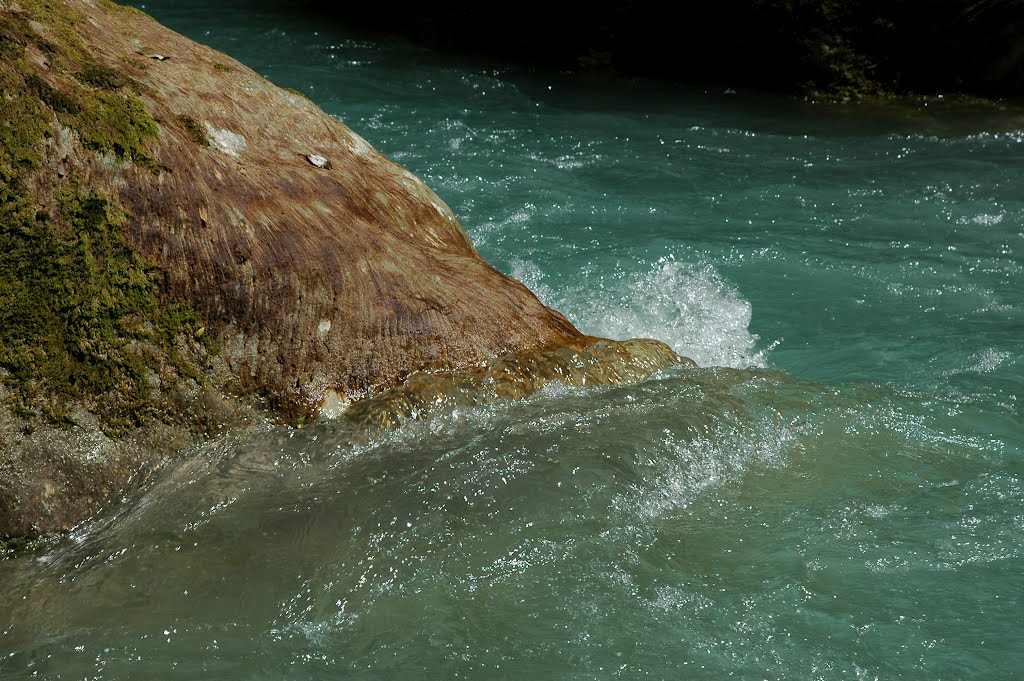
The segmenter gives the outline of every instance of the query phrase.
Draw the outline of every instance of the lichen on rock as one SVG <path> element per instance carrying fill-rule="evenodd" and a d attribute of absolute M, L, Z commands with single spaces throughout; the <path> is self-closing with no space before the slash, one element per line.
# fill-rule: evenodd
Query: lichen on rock
<path fill-rule="evenodd" d="M 217 128 L 206 122 L 205 131 L 209 145 L 227 155 L 234 158 L 238 158 L 245 150 L 247 146 L 247 142 L 243 136 L 226 128 Z"/>

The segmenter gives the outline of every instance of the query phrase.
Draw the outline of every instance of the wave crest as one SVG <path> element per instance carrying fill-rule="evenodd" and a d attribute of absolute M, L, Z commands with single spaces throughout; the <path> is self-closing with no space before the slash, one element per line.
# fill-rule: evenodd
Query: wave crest
<path fill-rule="evenodd" d="M 758 350 L 759 337 L 749 331 L 752 312 L 750 303 L 709 264 L 677 261 L 673 255 L 658 259 L 646 271 L 625 271 L 619 268 L 611 275 L 584 276 L 570 287 L 558 289 L 544 280 L 544 275 L 533 263 L 518 261 L 513 264 L 512 275 L 526 284 L 547 304 L 561 311 L 585 333 L 620 340 L 631 338 L 654 338 L 665 342 L 681 355 L 691 358 L 701 366 L 719 366 L 735 368 L 766 367 L 765 356 L 777 343 Z"/>

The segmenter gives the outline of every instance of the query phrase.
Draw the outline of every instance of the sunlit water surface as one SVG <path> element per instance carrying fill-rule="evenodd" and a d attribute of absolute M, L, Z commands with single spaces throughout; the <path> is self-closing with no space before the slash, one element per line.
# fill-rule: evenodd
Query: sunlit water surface
<path fill-rule="evenodd" d="M 140 497 L 38 552 L 0 563 L 0 679 L 86 679 L 1008 679 L 1024 672 L 1024 429 L 1021 402 L 1024 386 L 1024 118 L 1012 112 L 960 111 L 950 116 L 896 107 L 825 107 L 761 96 L 532 73 L 440 55 L 266 3 L 160 0 L 144 7 L 164 22 L 245 62 L 280 85 L 296 88 L 424 179 L 452 206 L 483 255 L 593 335 L 660 337 L 707 369 L 666 373 L 638 386 L 603 390 L 551 389 L 529 400 L 481 409 L 452 409 L 369 441 L 330 422 L 299 430 L 261 426 L 227 433 L 161 475 Z"/>

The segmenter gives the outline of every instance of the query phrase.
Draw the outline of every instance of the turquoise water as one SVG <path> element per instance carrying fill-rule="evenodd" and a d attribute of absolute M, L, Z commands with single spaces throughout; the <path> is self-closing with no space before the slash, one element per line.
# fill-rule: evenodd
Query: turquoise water
<path fill-rule="evenodd" d="M 300 430 L 263 426 L 228 433 L 163 474 L 143 495 L 37 553 L 0 564 L 0 679 L 1010 679 L 1024 674 L 1024 343 L 1024 116 L 1008 111 L 825 107 L 765 96 L 533 73 L 445 56 L 262 3 L 159 1 L 144 6 L 164 23 L 242 60 L 277 83 L 298 89 L 429 183 L 452 207 L 486 259 L 525 282 L 589 334 L 659 337 L 706 368 L 666 373 L 638 386 L 603 390 L 553 389 L 520 403 L 441 412 L 394 433 L 366 438 L 329 422 Z"/>

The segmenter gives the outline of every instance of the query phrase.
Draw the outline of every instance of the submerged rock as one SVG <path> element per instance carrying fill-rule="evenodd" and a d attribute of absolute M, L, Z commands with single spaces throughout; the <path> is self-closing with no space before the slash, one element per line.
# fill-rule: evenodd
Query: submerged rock
<path fill-rule="evenodd" d="M 650 339 L 636 339 L 620 342 L 594 338 L 584 346 L 567 345 L 552 349 L 508 354 L 483 365 L 448 371 L 414 373 L 398 386 L 356 403 L 340 414 L 347 423 L 362 427 L 392 428 L 444 407 L 485 405 L 506 399 L 520 399 L 531 395 L 556 382 L 571 386 L 603 386 L 636 383 L 669 366 L 696 366 L 693 361 L 679 356 L 666 344 Z"/>
<path fill-rule="evenodd" d="M 476 399 L 525 396 L 551 381 L 610 383 L 634 381 L 683 360 L 653 340 L 623 344 L 583 336 L 567 319 L 481 259 L 449 208 L 419 178 L 381 155 L 359 136 L 304 98 L 274 86 L 238 62 L 162 27 L 146 15 L 102 0 L 23 0 L 0 3 L 0 216 L 0 285 L 0 411 L 0 539 L 63 531 L 123 494 L 123 490 L 214 429 L 261 412 L 293 424 L 314 419 L 391 388 L 389 394 L 349 414 L 382 425 L 395 424 L 455 385 L 476 384 Z"/>

